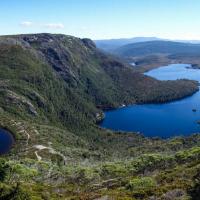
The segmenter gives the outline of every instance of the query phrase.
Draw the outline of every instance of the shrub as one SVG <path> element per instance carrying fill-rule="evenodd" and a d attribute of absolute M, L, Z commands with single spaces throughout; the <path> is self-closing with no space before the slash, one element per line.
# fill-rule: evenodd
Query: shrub
<path fill-rule="evenodd" d="M 127 186 L 127 189 L 134 191 L 143 190 L 149 190 L 155 187 L 156 185 L 156 183 L 154 179 L 150 177 L 142 177 L 138 178 L 135 178 L 131 180 L 130 181 Z"/>

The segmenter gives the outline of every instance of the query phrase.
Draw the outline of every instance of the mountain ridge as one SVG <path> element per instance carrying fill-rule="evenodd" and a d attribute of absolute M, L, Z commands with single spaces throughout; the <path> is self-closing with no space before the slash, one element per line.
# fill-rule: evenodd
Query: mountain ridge
<path fill-rule="evenodd" d="M 179 54 L 183 53 L 188 54 L 192 54 L 196 53 L 196 54 L 200 52 L 200 44 L 194 44 L 177 42 L 167 41 L 150 41 L 146 42 L 136 43 L 126 45 L 119 48 L 114 51 L 116 54 L 124 56 L 141 56 L 153 54 Z"/>
<path fill-rule="evenodd" d="M 159 40 L 163 40 L 163 39 L 155 37 L 135 37 L 133 38 L 126 38 L 112 39 L 98 40 L 94 40 L 95 43 L 97 47 L 101 49 L 106 51 L 111 52 L 115 49 L 120 47 L 121 46 L 128 45 L 126 44 L 141 42 L 150 41 Z"/>

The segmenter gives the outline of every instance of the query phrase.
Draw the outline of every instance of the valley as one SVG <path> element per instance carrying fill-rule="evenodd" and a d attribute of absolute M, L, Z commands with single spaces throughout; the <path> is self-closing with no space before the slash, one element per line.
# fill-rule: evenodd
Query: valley
<path fill-rule="evenodd" d="M 177 80 L 160 80 L 144 75 L 144 71 L 139 71 L 129 64 L 122 59 L 99 50 L 91 40 L 78 38 L 60 34 L 32 34 L 0 36 L 0 126 L 14 135 L 15 142 L 9 152 L 0 157 L 1 190 L 0 199 L 71 199 L 147 199 L 155 197 L 160 200 L 171 194 L 185 198 L 189 198 L 198 188 L 195 182 L 199 172 L 200 140 L 200 134 L 193 134 L 183 137 L 179 136 L 164 140 L 158 137 L 145 137 L 141 134 L 132 132 L 114 131 L 99 127 L 96 123 L 98 117 L 102 115 L 104 109 L 113 109 L 123 105 L 155 103 L 165 103 L 184 98 L 198 92 L 199 85 L 196 79 L 189 80 L 185 79 Z"/>
<path fill-rule="evenodd" d="M 200 30 L 199 25 L 200 11 L 200 1 L 194 0 L 175 0 L 171 1 L 153 0 L 103 0 L 99 1 L 91 0 L 43 0 L 9 0 L 0 2 L 0 200 L 200 200 Z"/>

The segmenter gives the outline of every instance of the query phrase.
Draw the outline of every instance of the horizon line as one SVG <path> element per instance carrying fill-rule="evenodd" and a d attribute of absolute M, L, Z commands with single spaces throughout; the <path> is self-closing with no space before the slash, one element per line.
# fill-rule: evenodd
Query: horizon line
<path fill-rule="evenodd" d="M 181 38 L 183 39 L 177 38 L 164 37 L 154 36 L 146 36 L 140 35 L 142 36 L 125 37 L 121 37 L 107 38 L 100 38 L 84 37 L 80 37 L 76 35 L 64 33 L 60 33 L 54 32 L 56 33 L 48 32 L 31 32 L 29 33 L 21 33 L 5 34 L 1 34 L 0 36 L 12 36 L 23 35 L 40 34 L 53 34 L 70 36 L 79 38 L 83 39 L 86 38 L 90 39 L 94 41 L 107 40 L 124 40 L 128 39 L 143 38 L 152 38 L 152 39 L 154 38 L 160 40 L 179 41 L 200 41 L 200 38 L 196 39 L 192 38 Z"/>

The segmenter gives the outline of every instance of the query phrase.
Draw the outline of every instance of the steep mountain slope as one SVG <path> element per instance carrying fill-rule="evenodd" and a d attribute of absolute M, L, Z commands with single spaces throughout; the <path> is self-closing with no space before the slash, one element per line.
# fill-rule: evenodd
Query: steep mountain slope
<path fill-rule="evenodd" d="M 130 103 L 155 102 L 166 101 L 182 97 L 190 94 L 197 90 L 195 82 L 186 80 L 161 82 L 143 75 L 135 72 L 132 68 L 111 57 L 104 54 L 97 50 L 94 45 L 90 40 L 84 39 L 83 40 L 69 36 L 59 35 L 42 34 L 40 35 L 28 35 L 1 37 L 1 73 L 2 85 L 5 87 L 14 87 L 13 92 L 19 91 L 19 95 L 23 95 L 28 96 L 29 101 L 37 99 L 40 107 L 49 111 L 56 111 L 58 116 L 62 118 L 68 117 L 69 112 L 65 112 L 63 105 L 69 104 L 70 109 L 76 109 L 82 111 L 88 116 L 92 118 L 91 113 L 95 113 L 97 107 L 113 107 L 118 106 L 123 103 Z M 44 106 L 41 99 L 46 99 L 48 103 L 51 99 L 51 105 Z M 4 95 L 10 96 L 6 92 Z"/>
<path fill-rule="evenodd" d="M 180 188 L 185 192 L 189 189 L 194 189 L 191 185 L 187 185 L 187 180 L 192 180 L 197 171 L 196 167 L 198 163 L 199 149 L 194 147 L 199 146 L 200 136 L 196 135 L 186 138 L 177 138 L 166 141 L 156 138 L 149 139 L 134 133 L 129 134 L 120 132 L 114 133 L 108 130 L 103 130 L 96 125 L 97 118 L 101 118 L 102 108 L 111 108 L 119 106 L 123 103 L 164 102 L 190 95 L 199 89 L 196 82 L 187 80 L 169 81 L 162 82 L 145 76 L 133 70 L 131 66 L 125 64 L 118 60 L 99 51 L 91 40 L 75 38 L 71 36 L 47 34 L 34 34 L 30 35 L 4 36 L 0 37 L 0 126 L 11 131 L 15 137 L 15 143 L 11 151 L 0 160 L 0 199 L 94 199 L 107 195 L 119 199 L 136 197 L 138 192 L 148 197 L 149 189 L 159 196 L 161 192 L 154 187 L 162 184 L 162 194 L 172 190 L 163 183 L 153 183 L 154 188 L 145 188 L 144 192 L 133 189 L 133 182 L 145 174 L 145 167 L 154 181 L 153 173 L 157 170 L 160 174 L 164 170 L 171 169 L 176 166 L 183 167 L 182 163 L 190 165 L 190 160 L 194 161 L 194 169 L 184 183 L 180 182 L 176 188 Z M 169 180 L 174 175 L 168 171 Z M 148 178 L 141 181 L 149 183 Z M 189 170 L 188 166 L 184 167 Z"/>

